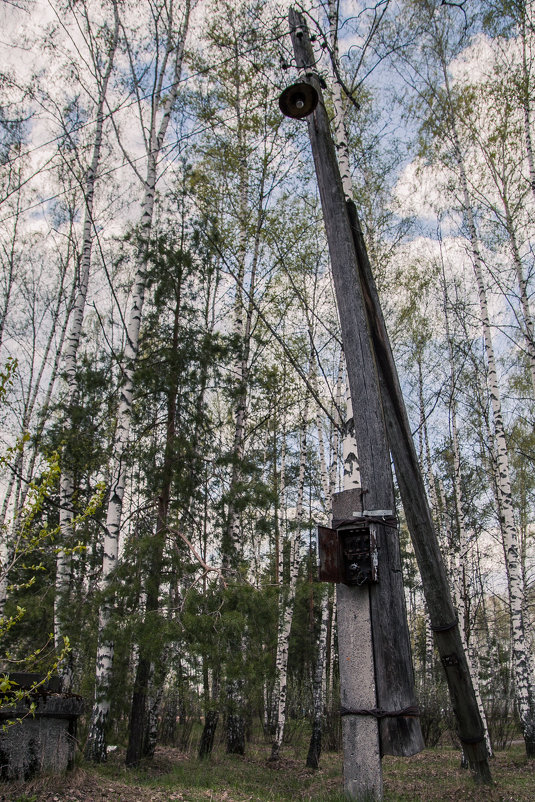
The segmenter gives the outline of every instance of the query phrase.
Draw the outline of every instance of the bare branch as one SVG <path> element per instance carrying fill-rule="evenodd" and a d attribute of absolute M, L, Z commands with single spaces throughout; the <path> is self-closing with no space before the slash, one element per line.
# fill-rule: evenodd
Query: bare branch
<path fill-rule="evenodd" d="M 202 568 L 204 569 L 205 575 L 209 573 L 216 573 L 225 589 L 228 587 L 223 577 L 222 570 L 206 563 L 186 536 L 178 530 L 168 526 L 169 531 L 174 533 L 184 541 Z"/>
<path fill-rule="evenodd" d="M 441 0 L 441 6 L 449 6 L 455 8 L 459 8 L 463 13 L 465 17 L 465 28 L 469 27 L 468 26 L 468 20 L 466 11 L 464 7 L 466 3 L 466 0 L 459 0 L 457 3 L 453 0 Z"/>

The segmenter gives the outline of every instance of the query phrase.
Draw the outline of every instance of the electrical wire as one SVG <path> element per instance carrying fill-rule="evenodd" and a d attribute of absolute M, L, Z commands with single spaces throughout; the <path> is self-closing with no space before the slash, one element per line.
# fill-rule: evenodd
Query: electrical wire
<path fill-rule="evenodd" d="M 53 201 L 69 193 L 72 188 L 68 188 L 34 203 L 13 213 L 0 218 L 0 224 Z M 174 149 L 183 142 L 212 128 L 212 124 L 210 123 L 196 129 L 162 146 L 160 151 L 166 151 Z M 121 163 L 102 172 L 98 177 L 100 179 L 109 175 L 132 164 L 147 158 L 146 152 L 140 156 Z M 235 113 L 220 121 L 223 126 L 238 118 L 238 113 Z M 263 106 L 265 102 L 261 102 L 249 109 L 250 113 Z M 163 160 L 163 155 L 158 163 L 160 165 Z"/>
<path fill-rule="evenodd" d="M 92 118 L 92 119 L 82 123 L 36 146 L 5 160 L 1 166 L 8 166 L 14 163 L 18 160 L 34 153 L 41 149 L 72 135 L 77 133 L 87 127 L 96 123 L 98 118 Z M 165 86 L 161 90 L 162 94 L 179 85 L 184 84 L 200 76 L 208 75 L 210 72 L 223 66 L 235 59 L 235 54 L 227 58 L 213 64 Z M 138 104 L 140 100 L 145 100 L 152 95 L 152 90 L 138 97 L 137 96 L 128 103 L 126 98 L 122 103 L 102 116 L 104 121 L 117 114 L 118 112 Z M 257 44 L 239 55 L 243 57 L 259 50 Z M 266 44 L 277 41 L 285 37 L 288 34 L 284 33 L 270 39 L 266 40 Z"/>

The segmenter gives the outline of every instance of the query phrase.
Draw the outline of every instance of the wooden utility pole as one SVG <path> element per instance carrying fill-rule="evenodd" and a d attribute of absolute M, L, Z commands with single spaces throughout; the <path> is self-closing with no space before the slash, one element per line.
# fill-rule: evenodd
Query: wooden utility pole
<path fill-rule="evenodd" d="M 333 142 L 304 17 L 292 9 L 289 14 L 290 30 L 298 69 L 304 74 L 303 81 L 314 88 L 320 98 L 317 107 L 307 118 L 329 248 L 354 412 L 355 431 L 362 477 L 363 508 L 370 510 L 393 510 L 392 481 L 389 456 L 391 450 L 405 511 L 421 575 L 432 624 L 448 683 L 460 739 L 476 779 L 487 782 L 491 779 L 484 739 L 484 731 L 462 644 L 446 575 L 428 504 L 389 342 L 355 207 L 345 200 Z M 386 527 L 377 526 L 379 552 L 379 583 L 370 587 L 377 694 L 381 707 L 393 714 L 381 718 L 381 752 L 400 754 L 416 751 L 419 731 L 414 726 L 415 719 L 399 714 L 411 708 L 412 677 L 403 643 L 405 637 L 394 629 L 398 626 L 399 600 L 403 601 L 398 541 Z M 347 784 L 348 775 L 359 771 L 355 763 L 357 742 L 350 744 L 348 720 L 360 721 L 361 711 L 345 716 L 344 773 L 347 792 L 353 797 L 363 790 Z M 351 606 L 353 588 L 346 588 L 339 600 Z M 353 680 L 340 659 L 341 684 Z M 339 640 L 346 638 L 339 620 Z M 391 698 L 394 702 L 388 707 L 383 700 Z M 377 790 L 369 789 L 378 799 Z"/>
<path fill-rule="evenodd" d="M 461 744 L 477 782 L 490 783 L 492 779 L 489 766 L 484 729 L 464 649 L 448 580 L 429 507 L 410 426 L 383 316 L 356 209 L 353 203 L 349 201 L 347 208 L 353 231 L 360 279 L 367 310 L 367 317 L 379 374 L 381 394 L 390 447 L 404 509 L 419 568 L 436 644 L 445 672 Z"/>
<path fill-rule="evenodd" d="M 346 793 L 353 798 L 366 795 L 375 799 L 382 799 L 381 754 L 413 754 L 424 748 L 416 709 L 409 636 L 406 619 L 398 535 L 394 514 L 394 493 L 389 451 L 380 394 L 378 377 L 356 263 L 353 233 L 349 220 L 334 147 L 317 77 L 306 72 L 314 62 L 303 17 L 291 10 L 290 27 L 298 68 L 306 73 L 306 79 L 321 96 L 315 113 L 307 118 L 314 157 L 329 247 L 353 408 L 353 414 L 361 477 L 361 489 L 339 493 L 333 501 L 334 526 L 342 520 L 357 520 L 362 513 L 370 522 L 376 544 L 378 582 L 361 586 L 338 584 L 338 625 L 343 726 L 344 782 Z M 371 614 L 373 637 L 366 619 Z"/>

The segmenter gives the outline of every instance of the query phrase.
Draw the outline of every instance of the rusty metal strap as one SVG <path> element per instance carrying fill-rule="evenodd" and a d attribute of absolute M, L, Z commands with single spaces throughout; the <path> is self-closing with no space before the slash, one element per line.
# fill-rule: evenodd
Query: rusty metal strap
<path fill-rule="evenodd" d="M 450 623 L 444 625 L 440 625 L 436 626 L 431 624 L 431 630 L 436 633 L 439 633 L 449 631 L 453 629 L 458 625 L 457 619 Z"/>
<path fill-rule="evenodd" d="M 398 524 L 399 522 L 397 516 L 389 515 L 385 516 L 365 515 L 359 513 L 358 516 L 344 519 L 336 519 L 333 523 L 333 527 L 336 529 L 346 525 L 355 524 L 359 522 L 376 523 L 396 529 L 398 528 Z"/>
<path fill-rule="evenodd" d="M 363 515 L 362 519 L 370 523 L 377 523 L 396 529 L 398 528 L 398 519 L 396 516 L 386 515 L 388 516 L 372 515 Z"/>
<path fill-rule="evenodd" d="M 390 528 L 397 530 L 399 523 L 397 517 L 386 517 L 366 516 L 366 521 L 373 523 L 378 523 Z"/>
<path fill-rule="evenodd" d="M 378 719 L 389 717 L 419 717 L 420 713 L 419 708 L 415 706 L 410 706 L 398 711 L 388 711 L 376 708 L 368 709 L 349 709 L 341 707 L 340 712 L 340 716 L 353 715 L 372 716 Z"/>

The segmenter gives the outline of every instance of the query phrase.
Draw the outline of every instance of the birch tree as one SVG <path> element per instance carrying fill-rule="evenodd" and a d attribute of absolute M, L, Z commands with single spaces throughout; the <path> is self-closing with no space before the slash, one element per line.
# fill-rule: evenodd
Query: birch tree
<path fill-rule="evenodd" d="M 277 646 L 276 650 L 274 695 L 275 705 L 274 735 L 273 739 L 270 760 L 275 761 L 279 759 L 286 721 L 288 652 L 300 558 L 300 545 L 304 508 L 303 498 L 304 494 L 306 455 L 306 434 L 308 423 L 308 400 L 305 396 L 305 401 L 300 428 L 300 453 L 295 514 L 295 521 L 288 522 L 294 531 L 289 534 L 289 580 L 286 588 L 282 581 L 282 570 L 280 573 L 278 611 Z"/>
<path fill-rule="evenodd" d="M 333 665 L 329 673 L 330 688 L 328 694 L 327 681 L 327 667 L 326 662 L 328 646 L 330 646 L 331 655 L 334 651 L 335 610 L 336 595 L 325 591 L 322 596 L 320 611 L 320 624 L 315 671 L 313 681 L 313 716 L 312 731 L 306 763 L 308 767 L 318 769 L 322 748 L 322 734 L 324 714 L 324 708 L 332 695 Z M 319 421 L 319 413 L 316 419 L 320 449 L 321 482 L 327 516 L 328 527 L 332 525 L 332 497 L 337 485 L 340 440 L 343 428 L 340 413 L 341 405 L 341 395 L 344 365 L 343 351 L 340 355 L 336 388 L 332 410 L 333 414 L 330 463 L 329 470 L 326 461 L 323 435 Z M 327 642 L 329 627 L 329 618 L 331 625 L 331 645 Z M 344 460 L 344 475 L 347 468 Z"/>
<path fill-rule="evenodd" d="M 79 263 L 79 272 L 70 325 L 63 354 L 63 375 L 66 385 L 66 406 L 69 416 L 76 403 L 78 388 L 76 369 L 90 275 L 95 223 L 94 216 L 94 205 L 95 187 L 99 172 L 104 131 L 105 104 L 119 36 L 119 17 L 117 3 L 113 0 L 111 4 L 112 20 L 104 59 L 98 46 L 99 32 L 95 32 L 87 4 L 80 4 L 78 11 L 88 47 L 90 60 L 96 85 L 95 128 L 90 161 L 84 176 L 83 192 L 85 209 Z M 55 604 L 55 636 L 56 646 L 62 642 L 65 634 L 64 610 L 68 603 L 68 588 L 70 568 L 69 551 L 60 548 L 57 558 Z M 73 495 L 75 490 L 73 473 L 69 463 L 69 456 L 64 452 L 63 465 L 60 482 L 60 523 L 62 545 L 71 546 L 73 538 L 71 522 L 74 514 Z M 65 690 L 70 690 L 72 679 L 68 671 L 64 670 L 63 682 Z M 65 424 L 66 428 L 73 428 L 72 414 Z"/>
<path fill-rule="evenodd" d="M 457 611 L 462 642 L 466 653 L 469 668 L 473 681 L 475 694 L 485 733 L 485 738 L 488 755 L 492 758 L 493 752 L 486 716 L 483 704 L 478 673 L 475 669 L 473 656 L 474 652 L 469 643 L 468 620 L 466 580 L 469 568 L 469 551 L 470 545 L 465 516 L 462 486 L 461 457 L 457 419 L 456 378 L 455 374 L 453 344 L 450 329 L 447 292 L 444 273 L 444 308 L 445 330 L 448 347 L 448 354 L 450 369 L 450 382 L 449 405 L 451 439 L 453 455 L 453 481 L 456 525 L 458 541 L 454 550 L 455 563 L 453 573 L 454 600 Z"/>
<path fill-rule="evenodd" d="M 140 547 L 140 556 L 146 564 L 142 568 L 143 625 L 141 633 L 130 716 L 129 741 L 126 757 L 126 765 L 138 765 L 143 754 L 153 756 L 155 743 L 150 742 L 148 727 L 151 696 L 161 692 L 166 669 L 164 656 L 170 645 L 158 646 L 148 635 L 162 619 L 163 570 L 169 571 L 169 540 L 190 541 L 198 503 L 198 488 L 208 454 L 207 439 L 210 423 L 206 408 L 207 384 L 215 372 L 209 361 L 218 355 L 218 341 L 211 312 L 218 283 L 211 252 L 199 247 L 195 230 L 188 223 L 184 195 L 181 200 L 180 239 L 172 232 L 159 233 L 153 248 L 151 276 L 156 288 L 146 324 L 138 366 L 140 372 L 156 371 L 154 395 L 164 397 L 165 409 L 162 442 L 147 449 L 151 454 L 162 450 L 155 467 L 152 459 L 144 468 L 150 497 L 157 496 L 157 509 L 148 544 Z M 139 442 L 143 443 L 147 429 L 155 436 L 154 426 L 147 426 L 145 410 L 138 412 Z"/>
<path fill-rule="evenodd" d="M 181 10 L 173 4 L 153 7 L 153 36 L 158 48 L 154 55 L 154 81 L 147 105 L 142 102 L 133 41 L 126 39 L 125 44 L 132 72 L 131 78 L 137 93 L 142 138 L 146 151 L 146 174 L 141 178 L 133 160 L 131 164 L 141 181 L 142 194 L 137 254 L 134 279 L 126 322 L 124 358 L 116 417 L 115 437 L 103 551 L 103 559 L 100 586 L 102 597 L 99 614 L 95 696 L 85 753 L 87 758 L 95 762 L 106 760 L 105 730 L 110 708 L 110 687 L 113 656 L 113 637 L 109 631 L 112 603 L 108 588 L 117 563 L 122 509 L 125 488 L 126 464 L 132 405 L 133 381 L 146 288 L 147 260 L 154 210 L 158 163 L 171 118 L 179 93 L 186 36 L 188 31 L 191 6 L 189 0 Z M 124 28 L 127 21 L 123 18 L 120 25 Z"/>
<path fill-rule="evenodd" d="M 222 560 L 226 575 L 238 581 L 246 563 L 251 546 L 247 538 L 251 484 L 248 466 L 249 420 L 254 367 L 264 346 L 258 335 L 265 294 L 274 270 L 267 257 L 266 230 L 278 185 L 287 169 L 280 157 L 284 146 L 277 135 L 281 117 L 272 113 L 270 84 L 265 78 L 272 71 L 275 55 L 272 43 L 265 37 L 262 26 L 264 10 L 256 3 L 241 3 L 239 15 L 225 2 L 217 2 L 213 8 L 214 14 L 206 30 L 210 56 L 218 65 L 200 91 L 201 115 L 210 121 L 209 135 L 201 146 L 203 157 L 198 169 L 199 201 L 219 210 L 218 226 L 222 234 L 217 244 L 224 270 L 227 274 L 232 297 L 228 310 L 233 357 L 228 386 L 228 422 L 226 428 L 228 473 L 225 484 L 225 521 L 221 539 Z M 236 679 L 226 685 L 227 752 L 243 754 L 245 748 L 243 714 L 244 702 L 240 689 L 240 681 Z M 232 651 L 238 654 L 245 650 L 247 644 L 235 642 Z"/>
<path fill-rule="evenodd" d="M 415 67 L 415 74 L 419 74 L 427 83 L 420 96 L 427 105 L 428 117 L 445 138 L 447 153 L 445 161 L 454 172 L 459 188 L 454 192 L 467 236 L 479 302 L 481 326 L 487 369 L 487 378 L 493 413 L 493 433 L 496 452 L 496 484 L 505 559 L 507 568 L 515 676 L 516 698 L 528 755 L 533 752 L 534 715 L 533 679 L 531 675 L 524 614 L 524 591 L 519 560 L 518 539 L 514 517 L 514 504 L 511 489 L 509 458 L 491 321 L 488 303 L 484 261 L 477 228 L 459 125 L 455 96 L 452 88 L 448 62 L 453 56 L 453 35 L 441 25 L 433 4 L 426 1 L 415 4 L 420 14 L 426 13 L 427 32 L 420 45 L 428 61 L 428 76 L 422 76 L 420 64 Z M 440 76 L 442 86 L 439 91 L 429 80 L 433 69 L 436 77 Z"/>
<path fill-rule="evenodd" d="M 462 152 L 453 115 L 450 121 L 455 157 L 457 163 L 463 198 L 463 213 L 468 231 L 479 299 L 485 351 L 488 368 L 488 380 L 493 412 L 495 443 L 497 451 L 497 486 L 499 490 L 500 514 L 505 556 L 508 574 L 516 695 L 527 753 L 533 755 L 535 748 L 535 703 L 533 681 L 526 638 L 526 629 L 524 617 L 524 591 L 519 559 L 518 539 L 515 521 L 510 477 L 509 460 L 502 409 L 501 395 L 499 385 L 484 276 L 484 267 L 470 197 Z M 449 81 L 445 63 L 444 76 L 446 91 L 449 92 Z"/>
<path fill-rule="evenodd" d="M 519 344 L 524 352 L 535 398 L 535 347 L 534 326 L 529 297 L 529 285 L 527 275 L 531 233 L 530 211 L 533 200 L 529 185 L 525 178 L 526 157 L 523 145 L 523 127 L 525 123 L 516 106 L 516 95 L 511 93 L 508 82 L 509 75 L 515 68 L 516 64 L 501 65 L 499 58 L 492 53 L 489 74 L 472 84 L 463 77 L 457 80 L 455 88 L 459 96 L 456 107 L 459 137 L 463 139 L 464 157 L 473 207 L 483 210 L 483 219 L 480 227 L 482 238 L 486 237 L 491 247 L 503 238 L 505 247 L 512 269 L 494 268 L 493 277 L 499 289 L 505 295 L 518 323 L 521 335 Z M 512 272 L 514 279 L 508 279 L 507 272 Z"/>

